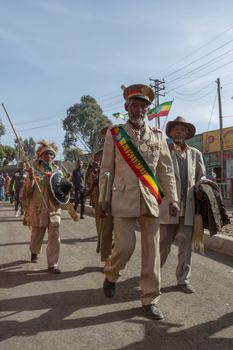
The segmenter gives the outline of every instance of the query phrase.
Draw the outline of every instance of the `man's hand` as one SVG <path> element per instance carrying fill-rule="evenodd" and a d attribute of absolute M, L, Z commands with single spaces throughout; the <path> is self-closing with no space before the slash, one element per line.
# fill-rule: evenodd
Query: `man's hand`
<path fill-rule="evenodd" d="M 178 202 L 170 202 L 169 205 L 169 215 L 172 216 L 176 216 L 178 212 L 180 209 L 177 203 Z"/>
<path fill-rule="evenodd" d="M 34 171 L 32 167 L 29 167 L 28 170 L 28 174 L 30 179 L 33 179 L 34 177 Z"/>

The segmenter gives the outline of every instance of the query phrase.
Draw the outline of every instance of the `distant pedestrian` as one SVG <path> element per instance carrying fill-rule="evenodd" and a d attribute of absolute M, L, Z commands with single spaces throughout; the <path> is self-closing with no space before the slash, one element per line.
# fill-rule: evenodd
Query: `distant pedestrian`
<path fill-rule="evenodd" d="M 12 195 L 14 191 L 15 211 L 15 215 L 16 217 L 21 216 L 23 215 L 23 211 L 22 200 L 24 183 L 27 176 L 26 163 L 22 161 L 18 163 L 18 167 L 17 170 L 13 175 L 10 182 L 10 187 L 9 191 L 11 196 Z"/>
<path fill-rule="evenodd" d="M 4 201 L 5 199 L 5 179 L 2 172 L 1 174 L 0 172 L 0 201 Z"/>
<path fill-rule="evenodd" d="M 8 201 L 9 194 L 9 190 L 10 182 L 11 179 L 7 172 L 3 172 L 3 174 L 5 181 L 5 186 L 4 184 L 5 190 L 5 201 Z"/>
<path fill-rule="evenodd" d="M 86 176 L 86 172 L 84 168 L 83 167 L 83 161 L 81 160 L 77 160 L 76 164 L 76 168 L 73 170 L 72 175 L 72 183 L 74 187 L 75 194 L 74 201 L 74 208 L 76 211 L 80 203 L 80 218 L 84 220 L 85 206 L 85 202 L 86 182 L 85 180 Z"/>
<path fill-rule="evenodd" d="M 207 176 L 205 176 L 209 179 L 214 180 L 216 179 L 216 173 L 215 173 L 213 168 L 209 168 L 207 171 Z"/>

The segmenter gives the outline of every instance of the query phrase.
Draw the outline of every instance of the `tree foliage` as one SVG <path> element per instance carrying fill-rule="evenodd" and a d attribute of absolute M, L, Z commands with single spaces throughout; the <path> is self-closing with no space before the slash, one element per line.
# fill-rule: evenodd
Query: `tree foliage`
<path fill-rule="evenodd" d="M 75 104 L 67 110 L 67 117 L 63 121 L 63 127 L 65 131 L 65 136 L 63 144 L 64 148 L 68 148 L 72 146 L 76 147 L 77 143 L 83 147 L 83 150 L 93 152 L 102 147 L 103 143 L 103 138 L 101 134 L 101 131 L 104 127 L 109 126 L 113 123 L 104 115 L 102 110 L 94 98 L 88 95 L 83 95 L 80 103 Z"/>
<path fill-rule="evenodd" d="M 5 133 L 5 128 L 0 118 L 0 142 L 1 140 L 1 135 L 2 137 Z"/>
<path fill-rule="evenodd" d="M 66 161 L 77 161 L 82 153 L 84 152 L 78 148 L 65 148 L 63 152 L 65 162 Z"/>
<path fill-rule="evenodd" d="M 35 155 L 36 143 L 32 137 L 28 138 L 30 139 L 25 139 L 23 143 L 24 147 L 24 149 L 29 159 L 31 160 L 35 158 Z"/>
<path fill-rule="evenodd" d="M 26 154 L 30 161 L 31 160 L 35 158 L 35 153 L 36 143 L 32 137 L 31 137 L 28 139 L 21 140 L 23 139 L 19 137 L 20 142 L 23 147 Z M 17 140 L 15 140 L 15 149 L 17 157 L 17 160 L 25 160 L 25 157 L 22 151 L 20 146 L 18 144 Z"/>
<path fill-rule="evenodd" d="M 8 146 L 0 145 L 0 161 L 2 164 L 3 165 L 7 165 L 16 158 L 16 155 L 15 148 Z"/>

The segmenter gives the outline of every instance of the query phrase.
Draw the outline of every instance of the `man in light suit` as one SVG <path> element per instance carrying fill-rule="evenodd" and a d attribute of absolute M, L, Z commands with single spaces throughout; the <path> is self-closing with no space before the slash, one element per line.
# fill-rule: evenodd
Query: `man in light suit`
<path fill-rule="evenodd" d="M 111 189 L 110 193 L 111 213 L 113 217 L 114 233 L 114 245 L 111 257 L 107 261 L 104 271 L 106 276 L 104 281 L 103 290 L 106 297 L 113 297 L 115 293 L 116 282 L 120 275 L 120 270 L 123 270 L 134 251 L 136 242 L 135 234 L 136 222 L 139 221 L 141 232 L 142 260 L 141 268 L 140 285 L 142 291 L 141 302 L 146 314 L 156 320 L 162 319 L 163 316 L 157 305 L 160 293 L 160 265 L 159 242 L 159 204 L 160 200 L 155 183 L 156 179 L 164 194 L 168 198 L 171 215 L 176 215 L 178 209 L 174 173 L 169 150 L 163 133 L 159 130 L 154 130 L 145 124 L 145 118 L 147 110 L 154 98 L 153 90 L 148 86 L 140 84 L 135 84 L 125 88 L 123 95 L 125 99 L 125 108 L 128 113 L 129 119 L 125 124 L 108 129 L 105 139 L 102 162 L 100 172 L 100 194 L 99 198 L 103 198 L 105 172 L 110 172 Z M 148 184 L 144 176 L 150 174 L 151 183 Z M 154 187 L 155 191 L 151 190 L 150 184 Z M 103 210 L 101 216 L 106 214 Z"/>
<path fill-rule="evenodd" d="M 192 138 L 195 134 L 195 126 L 179 116 L 173 121 L 168 122 L 166 128 L 166 133 L 172 140 L 169 146 L 173 163 L 176 180 L 176 184 L 179 202 L 180 212 L 174 217 L 170 217 L 168 204 L 166 198 L 163 202 L 160 209 L 160 244 L 161 268 L 164 264 L 170 251 L 173 242 L 177 237 L 178 245 L 178 263 L 176 273 L 178 288 L 185 293 L 192 293 L 196 291 L 190 282 L 191 278 L 191 264 L 192 242 L 192 233 L 195 210 L 194 191 L 194 184 L 206 175 L 202 154 L 200 151 L 187 145 L 185 140 Z"/>

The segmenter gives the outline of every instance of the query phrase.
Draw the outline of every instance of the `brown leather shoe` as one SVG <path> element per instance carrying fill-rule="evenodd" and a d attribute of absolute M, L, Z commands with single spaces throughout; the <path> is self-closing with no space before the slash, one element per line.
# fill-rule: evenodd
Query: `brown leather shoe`
<path fill-rule="evenodd" d="M 178 285 L 179 290 L 185 293 L 186 293 L 190 294 L 195 292 L 195 288 L 190 284 L 185 284 L 183 285 Z"/>
<path fill-rule="evenodd" d="M 156 304 L 149 304 L 147 305 L 143 305 L 143 307 L 148 317 L 149 317 L 155 320 L 162 320 L 164 317 L 162 313 L 159 309 Z"/>

